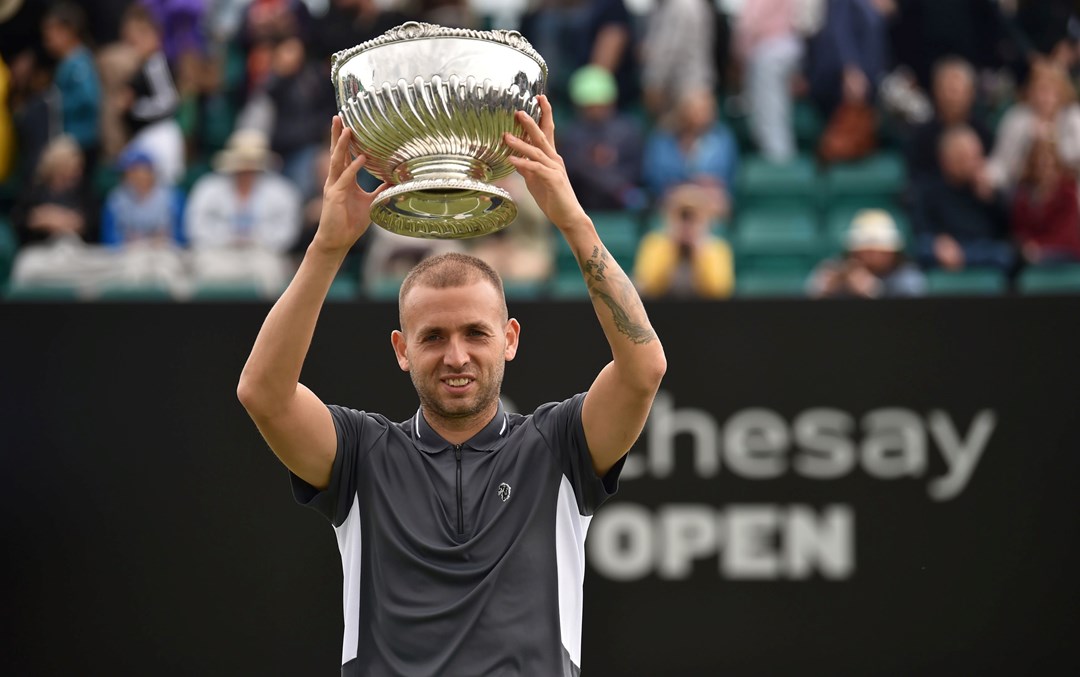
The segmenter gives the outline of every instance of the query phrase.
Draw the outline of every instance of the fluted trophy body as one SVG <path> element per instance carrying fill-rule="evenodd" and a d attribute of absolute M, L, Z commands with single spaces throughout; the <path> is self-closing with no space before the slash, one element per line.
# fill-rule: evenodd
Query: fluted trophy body
<path fill-rule="evenodd" d="M 522 131 L 513 114 L 521 109 L 539 121 L 539 108 L 535 97 L 545 91 L 548 70 L 543 59 L 517 31 L 479 31 L 408 22 L 375 39 L 333 55 L 332 78 L 341 115 L 354 134 L 354 151 L 368 154 L 367 171 L 393 185 L 376 199 L 371 211 L 372 222 L 395 233 L 424 238 L 469 238 L 497 231 L 514 221 L 517 210 L 508 192 L 490 183 L 515 171 L 507 159 L 511 152 L 502 139 L 505 132 L 521 135 Z"/>

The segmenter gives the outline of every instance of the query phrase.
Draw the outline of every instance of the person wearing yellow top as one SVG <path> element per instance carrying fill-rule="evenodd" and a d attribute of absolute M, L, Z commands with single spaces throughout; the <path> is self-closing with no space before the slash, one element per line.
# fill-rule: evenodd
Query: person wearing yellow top
<path fill-rule="evenodd" d="M 726 206 L 712 190 L 695 184 L 683 184 L 672 189 L 664 201 L 662 228 L 646 234 L 639 245 L 634 266 L 635 282 L 643 296 L 655 298 L 660 297 L 722 299 L 730 296 L 734 286 L 734 267 L 731 249 L 726 241 L 711 232 L 712 224 L 727 211 Z"/>

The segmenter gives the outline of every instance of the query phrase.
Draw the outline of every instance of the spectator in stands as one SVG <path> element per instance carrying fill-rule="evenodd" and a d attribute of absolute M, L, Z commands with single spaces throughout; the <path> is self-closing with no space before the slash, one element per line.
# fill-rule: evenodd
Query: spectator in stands
<path fill-rule="evenodd" d="M 716 119 L 716 100 L 708 89 L 698 88 L 684 92 L 674 113 L 664 125 L 653 130 L 647 139 L 643 161 L 644 181 L 655 199 L 662 200 L 667 190 L 682 183 L 693 182 L 710 187 L 719 194 L 718 199 L 728 202 L 734 182 L 738 161 L 738 150 L 734 136 L 726 126 Z"/>
<path fill-rule="evenodd" d="M 105 202 L 101 227 L 101 240 L 103 244 L 124 247 L 136 244 L 156 246 L 164 246 L 180 243 L 179 221 L 180 197 L 174 189 L 161 183 L 156 175 L 152 155 L 136 147 L 130 147 L 121 154 L 117 162 L 117 168 L 123 173 L 121 183 L 110 191 Z"/>
<path fill-rule="evenodd" d="M 726 215 L 727 205 L 718 201 L 716 193 L 696 184 L 683 184 L 671 190 L 664 202 L 663 225 L 661 229 L 648 233 L 640 243 L 634 265 L 634 280 L 644 297 L 690 297 L 716 299 L 730 297 L 734 285 L 734 272 L 732 252 L 727 242 L 713 234 L 712 230 L 718 219 Z"/>
<path fill-rule="evenodd" d="M 960 58 L 948 57 L 934 65 L 933 84 L 934 114 L 932 119 L 916 127 L 906 147 L 908 172 L 913 182 L 918 183 L 940 176 L 940 167 L 938 162 L 940 138 L 946 129 L 958 125 L 967 125 L 977 134 L 983 147 L 990 148 L 993 141 L 992 131 L 974 109 L 976 90 L 976 74 L 972 65 Z"/>
<path fill-rule="evenodd" d="M 657 119 L 663 118 L 692 91 L 701 90 L 712 93 L 718 82 L 713 50 L 715 37 L 716 19 L 709 0 L 666 0 L 659 3 L 649 17 L 646 32 L 642 42 L 642 81 L 644 100 L 647 110 Z"/>
<path fill-rule="evenodd" d="M 86 30 L 86 17 L 81 7 L 71 2 L 61 2 L 49 8 L 42 22 L 43 43 L 48 53 L 59 61 L 55 72 L 54 84 L 60 93 L 63 131 L 77 142 L 81 148 L 87 170 L 92 170 L 96 165 L 99 148 L 99 112 L 101 105 L 100 85 L 93 56 L 84 41 Z"/>
<path fill-rule="evenodd" d="M 61 103 L 55 90 L 51 86 L 52 75 L 44 59 L 30 51 L 19 53 L 10 65 L 12 78 L 9 102 L 17 142 L 15 176 L 23 186 L 33 183 L 40 156 L 51 139 L 62 133 Z"/>
<path fill-rule="evenodd" d="M 554 265 L 554 228 L 526 187 L 523 177 L 516 172 L 494 183 L 509 192 L 518 209 L 518 216 L 511 225 L 495 233 L 466 241 L 466 250 L 485 261 L 508 283 L 533 283 L 548 280 Z"/>
<path fill-rule="evenodd" d="M 174 68 L 179 68 L 186 58 L 193 55 L 203 55 L 207 50 L 207 39 L 203 28 L 207 13 L 207 3 L 213 4 L 214 0 L 138 0 L 151 15 L 153 23 L 162 30 L 161 39 L 162 49 L 170 65 Z"/>
<path fill-rule="evenodd" d="M 33 184 L 22 195 L 13 213 L 13 224 L 22 245 L 45 240 L 70 237 L 91 241 L 96 240 L 96 221 L 93 215 L 98 213 L 84 179 L 84 158 L 77 141 L 70 136 L 62 135 L 50 142 L 41 154 Z"/>
<path fill-rule="evenodd" d="M 865 105 L 873 102 L 877 86 L 884 74 L 886 62 L 887 30 L 883 11 L 889 0 L 829 0 L 823 26 L 809 41 L 807 47 L 806 72 L 809 83 L 811 97 L 825 118 L 830 118 L 843 102 L 852 105 Z"/>
<path fill-rule="evenodd" d="M 406 15 L 398 11 L 382 8 L 377 0 L 330 0 L 327 12 L 313 21 L 312 28 L 312 38 L 309 44 L 310 50 L 315 57 L 327 62 L 332 54 L 374 38 L 409 19 Z"/>
<path fill-rule="evenodd" d="M 521 18 L 521 31 L 547 60 L 549 68 L 548 93 L 556 101 L 564 101 L 568 93 L 570 76 L 579 68 L 589 65 L 601 67 L 614 75 L 617 83 L 618 96 L 617 107 L 622 111 L 638 104 L 640 91 L 635 53 L 636 45 L 633 19 L 623 0 L 529 0 L 527 10 Z"/>
<path fill-rule="evenodd" d="M 1080 210 L 1076 175 L 1064 168 L 1053 141 L 1041 140 L 1033 145 L 1027 159 L 1026 171 L 1014 197 L 1011 219 L 1012 233 L 1025 263 L 1042 264 L 1065 262 L 1080 262 Z"/>
<path fill-rule="evenodd" d="M 796 151 L 792 113 L 792 78 L 799 69 L 803 50 L 802 40 L 795 27 L 799 0 L 757 0 L 745 4 L 736 24 L 736 49 L 744 66 L 744 86 L 749 105 L 749 123 L 751 133 L 764 158 L 774 163 L 782 163 L 794 158 Z"/>
<path fill-rule="evenodd" d="M 831 298 L 844 297 L 873 298 L 919 296 L 925 294 L 926 282 L 922 272 L 905 258 L 903 237 L 891 215 L 882 209 L 861 210 L 853 219 L 845 241 L 844 258 L 827 260 L 817 267 L 808 281 L 808 294 L 814 298 Z"/>
<path fill-rule="evenodd" d="M 122 96 L 119 107 L 124 113 L 131 145 L 139 148 L 151 156 L 160 181 L 171 185 L 181 181 L 185 171 L 185 145 L 182 131 L 175 117 L 181 101 L 162 44 L 161 33 L 151 14 L 141 5 L 135 4 L 128 8 L 121 20 L 121 34 L 124 43 L 130 47 L 139 60 L 139 65 Z"/>
<path fill-rule="evenodd" d="M 642 157 L 641 130 L 636 119 L 618 112 L 616 108 L 617 90 L 615 78 L 606 69 L 590 65 L 577 70 L 570 79 L 570 95 L 578 114 L 562 134 L 560 145 L 569 177 L 584 208 L 592 210 L 622 210 L 643 208 L 647 200 L 640 185 Z"/>
<path fill-rule="evenodd" d="M 1007 271 L 1013 264 L 1014 256 L 1011 246 L 1005 238 L 1005 206 L 1002 194 L 981 179 L 985 170 L 985 156 L 978 136 L 970 127 L 958 126 L 947 130 L 940 142 L 941 178 L 931 182 L 920 192 L 916 206 L 914 223 L 918 239 L 917 246 L 919 262 L 926 267 L 939 267 L 953 271 L 971 267 L 993 267 Z"/>
<path fill-rule="evenodd" d="M 1046 62 L 1038 62 L 1032 68 L 1024 100 L 1013 105 L 999 124 L 993 152 L 987 167 L 987 179 L 993 186 L 1011 191 L 1019 180 L 1025 166 L 1030 149 L 1037 140 L 1053 140 L 1056 144 L 1059 156 L 1072 171 L 1080 171 L 1080 106 L 1076 101 L 1076 94 L 1064 70 L 1059 66 Z"/>
<path fill-rule="evenodd" d="M 978 0 L 898 0 L 896 13 L 893 19 L 889 42 L 894 61 L 910 69 L 921 91 L 930 92 L 934 85 L 936 64 L 947 58 L 961 59 L 972 65 L 977 73 L 1002 66 L 1001 45 L 1005 44 L 1000 6 L 998 1 Z"/>
<path fill-rule="evenodd" d="M 300 196 L 293 184 L 272 169 L 274 158 L 265 135 L 256 130 L 245 129 L 234 132 L 214 163 L 214 172 L 199 179 L 193 187 L 185 212 L 185 232 L 195 252 L 196 276 L 206 282 L 257 282 L 268 292 L 278 290 L 287 278 L 285 254 L 298 236 L 301 216 Z"/>
<path fill-rule="evenodd" d="M 1014 0 L 1002 4 L 1007 8 L 1008 25 L 1020 53 L 1028 63 L 1046 58 L 1067 69 L 1075 65 L 1077 58 L 1077 22 L 1080 18 L 1080 6 L 1073 0 Z"/>
<path fill-rule="evenodd" d="M 292 37 L 307 39 L 307 32 L 310 28 L 311 18 L 306 5 L 300 0 L 251 0 L 244 11 L 242 27 L 239 36 L 239 44 L 247 55 L 246 69 L 247 81 L 247 92 L 250 94 L 259 90 L 271 73 L 274 49 L 280 41 Z"/>
<path fill-rule="evenodd" d="M 480 29 L 480 18 L 474 13 L 465 0 L 418 0 L 418 18 L 422 21 L 438 25 L 457 28 Z"/>
<path fill-rule="evenodd" d="M 271 149 L 283 159 L 282 173 L 295 184 L 302 194 L 308 194 L 312 190 L 313 162 L 316 155 L 325 145 L 326 120 L 331 118 L 335 111 L 334 91 L 321 69 L 312 61 L 308 59 L 303 41 L 295 36 L 282 40 L 274 48 L 270 75 L 264 86 L 274 109 L 274 121 L 270 135 Z"/>

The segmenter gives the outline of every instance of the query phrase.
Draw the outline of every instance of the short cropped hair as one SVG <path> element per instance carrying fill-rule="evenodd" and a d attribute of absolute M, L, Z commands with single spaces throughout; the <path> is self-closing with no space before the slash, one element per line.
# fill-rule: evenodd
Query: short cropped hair
<path fill-rule="evenodd" d="M 399 290 L 399 322 L 404 330 L 404 302 L 409 292 L 417 285 L 439 289 L 464 286 L 477 281 L 485 280 L 492 284 L 498 294 L 504 317 L 508 317 L 502 280 L 498 273 L 489 265 L 475 256 L 453 252 L 449 252 L 424 259 L 413 268 L 406 277 Z"/>
<path fill-rule="evenodd" d="M 971 86 L 976 85 L 976 71 L 972 64 L 961 57 L 949 55 L 941 58 L 934 63 L 932 77 L 935 84 L 943 77 L 946 72 L 953 70 L 957 70 L 963 74 Z"/>
<path fill-rule="evenodd" d="M 43 20 L 55 22 L 65 27 L 84 41 L 87 37 L 87 18 L 84 9 L 79 5 L 69 1 L 62 1 L 50 6 L 44 14 Z"/>

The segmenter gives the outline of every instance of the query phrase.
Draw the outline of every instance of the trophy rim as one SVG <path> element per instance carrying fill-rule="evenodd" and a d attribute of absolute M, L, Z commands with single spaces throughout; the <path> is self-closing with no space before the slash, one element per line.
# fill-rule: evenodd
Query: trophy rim
<path fill-rule="evenodd" d="M 382 192 L 372 203 L 370 217 L 373 224 L 389 232 L 414 238 L 447 240 L 454 239 L 468 239 L 488 235 L 507 227 L 516 219 L 518 211 L 512 196 L 503 188 L 486 182 L 470 179 L 431 178 L 427 179 L 416 179 L 396 185 Z M 423 215 L 419 213 L 401 213 L 391 209 L 389 205 L 395 198 L 412 193 L 422 193 L 429 190 L 443 190 L 447 189 L 471 192 L 499 199 L 500 203 L 494 210 L 484 213 L 470 213 L 465 218 L 448 220 Z M 452 228 L 451 224 L 467 227 L 463 229 Z"/>
<path fill-rule="evenodd" d="M 460 38 L 499 43 L 515 50 L 533 59 L 541 67 L 544 81 L 548 76 L 548 68 L 545 60 L 522 34 L 515 30 L 494 29 L 490 30 L 480 30 L 448 27 L 430 23 L 415 21 L 408 21 L 387 31 L 381 35 L 352 47 L 336 52 L 332 57 L 331 80 L 336 84 L 340 69 L 353 57 L 359 54 L 384 45 L 419 40 L 446 38 Z"/>

